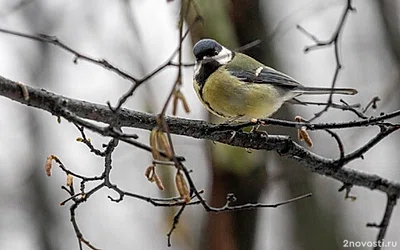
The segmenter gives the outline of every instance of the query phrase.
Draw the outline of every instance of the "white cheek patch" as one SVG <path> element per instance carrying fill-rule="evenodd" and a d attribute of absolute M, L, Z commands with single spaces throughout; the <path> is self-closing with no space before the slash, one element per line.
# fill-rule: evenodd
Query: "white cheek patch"
<path fill-rule="evenodd" d="M 205 56 L 202 60 L 196 62 L 194 68 L 194 77 L 198 76 L 200 73 L 201 69 L 203 66 L 203 64 L 205 64 L 209 62 L 215 61 L 222 65 L 224 65 L 228 63 L 233 59 L 233 55 L 232 51 L 229 50 L 224 47 L 223 47 L 221 51 L 216 55 L 212 57 Z M 260 72 L 262 70 L 261 68 Z"/>
<path fill-rule="evenodd" d="M 194 76 L 197 76 L 199 73 L 201 69 L 201 63 L 196 62 L 194 68 Z"/>
<path fill-rule="evenodd" d="M 263 69 L 263 67 L 260 67 L 256 69 L 255 74 L 257 78 Z"/>
<path fill-rule="evenodd" d="M 222 65 L 224 65 L 231 61 L 232 59 L 232 52 L 224 47 L 223 47 L 221 51 L 215 56 L 211 58 L 215 60 Z"/>

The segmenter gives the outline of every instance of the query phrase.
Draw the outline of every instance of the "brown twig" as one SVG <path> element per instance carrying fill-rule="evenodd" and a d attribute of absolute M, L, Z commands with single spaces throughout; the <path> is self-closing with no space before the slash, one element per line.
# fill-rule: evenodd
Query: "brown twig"
<path fill-rule="evenodd" d="M 171 247 L 171 237 L 173 232 L 176 228 L 176 227 L 179 222 L 179 220 L 183 212 L 186 207 L 186 205 L 182 205 L 178 211 L 175 215 L 173 219 L 173 222 L 170 230 L 167 234 L 167 246 L 170 247 Z"/>

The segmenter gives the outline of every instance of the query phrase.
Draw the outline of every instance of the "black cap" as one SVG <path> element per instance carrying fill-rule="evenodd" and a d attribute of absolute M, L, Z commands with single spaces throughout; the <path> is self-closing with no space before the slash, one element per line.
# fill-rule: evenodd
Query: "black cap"
<path fill-rule="evenodd" d="M 222 49 L 223 48 L 219 43 L 212 39 L 202 39 L 195 44 L 193 48 L 193 53 L 196 58 L 197 61 L 202 60 L 204 57 L 205 56 L 211 57 L 217 55 Z"/>

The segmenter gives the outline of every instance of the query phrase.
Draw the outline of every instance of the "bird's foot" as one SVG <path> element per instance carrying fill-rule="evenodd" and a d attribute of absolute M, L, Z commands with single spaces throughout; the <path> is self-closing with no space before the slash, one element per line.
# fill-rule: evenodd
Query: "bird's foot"
<path fill-rule="evenodd" d="M 260 130 L 261 125 L 262 126 L 265 126 L 266 124 L 265 122 L 261 121 L 261 122 L 257 119 L 252 119 L 251 122 L 256 123 L 258 124 L 254 126 L 253 126 L 250 132 L 251 133 L 256 133 L 260 134 L 261 137 L 268 138 L 268 133 L 264 130 Z"/>
<path fill-rule="evenodd" d="M 239 119 L 243 117 L 243 115 L 236 115 L 238 116 L 231 117 L 227 120 L 220 124 L 226 125 L 229 125 L 235 122 Z"/>

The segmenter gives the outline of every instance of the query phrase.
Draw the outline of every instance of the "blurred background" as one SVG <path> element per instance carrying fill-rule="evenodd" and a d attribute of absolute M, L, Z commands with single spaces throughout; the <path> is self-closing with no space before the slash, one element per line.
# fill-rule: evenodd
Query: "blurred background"
<path fill-rule="evenodd" d="M 293 250 L 324 249 L 343 249 L 343 241 L 374 241 L 378 229 L 364 227 L 367 222 L 381 222 L 386 202 L 386 195 L 355 186 L 351 193 L 357 197 L 356 201 L 344 200 L 344 193 L 337 192 L 342 183 L 309 172 L 296 162 L 282 158 L 273 152 L 246 152 L 245 150 L 179 136 L 173 136 L 177 154 L 186 156 L 186 166 L 194 171 L 193 178 L 199 188 L 204 189 L 208 201 L 215 206 L 224 205 L 226 193 L 235 193 L 239 203 L 255 202 L 274 203 L 312 192 L 314 197 L 274 209 L 215 214 L 206 213 L 200 206 L 186 209 L 172 237 L 172 249 L 289 249 Z M 69 218 L 69 205 L 59 205 L 68 195 L 59 187 L 65 183 L 65 174 L 54 167 L 52 178 L 45 176 L 44 163 L 48 155 L 56 154 L 68 168 L 84 175 L 96 175 L 103 170 L 103 161 L 74 139 L 80 135 L 74 126 L 64 120 L 59 125 L 56 118 L 45 112 L 24 106 L 4 98 L 0 98 L 0 231 L 0 249 L 79 249 Z M 0 27 L 27 33 L 55 35 L 72 48 L 96 58 L 103 58 L 138 77 L 143 76 L 167 60 L 178 44 L 178 24 L 181 2 L 155 0 L 77 1 L 26 0 L 22 1 L 0 0 Z M 332 47 L 303 54 L 304 47 L 313 43 L 295 28 L 299 24 L 320 39 L 329 39 L 348 1 L 342 0 L 222 0 L 197 0 L 197 5 L 204 22 L 195 26 L 183 45 L 184 62 L 193 62 L 191 47 L 199 38 L 210 37 L 233 49 L 260 38 L 262 43 L 246 53 L 310 86 L 330 86 L 336 65 Z M 364 107 L 375 96 L 382 98 L 377 110 L 369 110 L 367 115 L 373 116 L 399 109 L 400 28 L 400 1 L 355 0 L 353 4 L 357 11 L 349 14 L 340 43 L 343 67 L 336 86 L 358 88 L 358 96 L 344 99 L 351 104 L 360 103 Z M 0 33 L 0 75 L 7 78 L 69 97 L 104 104 L 109 100 L 113 105 L 130 86 L 129 82 L 102 68 L 83 61 L 74 64 L 72 55 L 53 46 Z M 109 202 L 108 195 L 118 197 L 115 193 L 102 189 L 77 209 L 77 220 L 84 235 L 91 243 L 102 249 L 167 249 L 166 235 L 171 225 L 176 208 L 158 208 L 142 201 L 126 198 L 120 204 Z M 112 181 L 122 189 L 142 195 L 165 197 L 176 195 L 172 169 L 166 169 L 161 176 L 167 189 L 161 192 L 143 176 L 144 170 L 151 162 L 150 154 L 120 143 L 114 155 Z M 380 143 L 364 156 L 365 160 L 355 160 L 348 167 L 379 175 L 400 182 L 399 155 L 400 135 L 395 133 Z M 168 68 L 143 85 L 126 104 L 127 109 L 159 113 L 176 78 L 176 68 Z M 178 117 L 217 121 L 201 105 L 192 88 L 192 68 L 183 68 L 183 92 L 190 104 L 191 112 L 187 114 L 180 110 Z M 376 128 L 338 130 L 348 153 L 365 143 L 378 132 Z M 311 132 L 314 143 L 312 151 L 327 157 L 339 157 L 336 142 L 324 132 Z M 310 117 L 321 108 L 284 106 L 274 117 L 293 120 L 295 115 Z M 386 238 L 387 241 L 399 241 L 400 213 L 396 206 Z M 331 110 L 317 121 L 346 121 L 357 118 L 351 113 Z M 289 134 L 296 139 L 295 131 L 267 127 L 270 134 Z M 99 147 L 108 140 L 87 132 L 94 145 Z M 148 142 L 149 131 L 132 129 L 144 143 Z M 186 20 L 189 24 L 195 14 L 192 9 Z M 308 101 L 326 101 L 326 98 L 313 98 Z"/>

